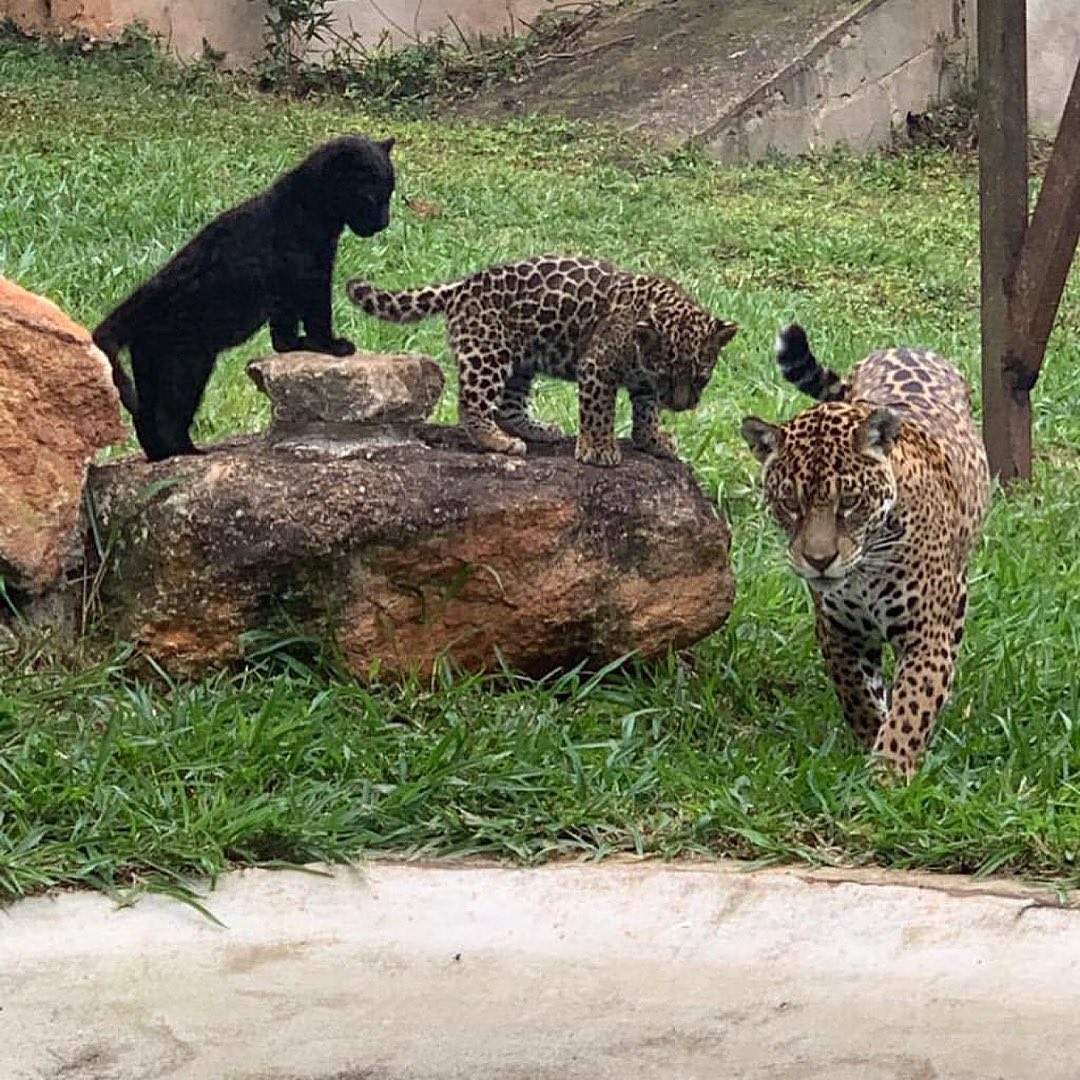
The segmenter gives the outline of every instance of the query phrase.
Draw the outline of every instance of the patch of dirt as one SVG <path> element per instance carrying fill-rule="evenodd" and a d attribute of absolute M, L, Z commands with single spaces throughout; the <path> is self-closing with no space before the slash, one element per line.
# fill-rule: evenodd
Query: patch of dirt
<path fill-rule="evenodd" d="M 679 143 L 713 125 L 762 82 L 799 57 L 834 24 L 859 6 L 852 0 L 633 0 L 582 18 L 548 50 L 532 60 L 525 74 L 513 82 L 495 85 L 456 107 L 455 113 L 488 119 L 537 113 L 606 121 L 647 133 L 668 144 Z"/>

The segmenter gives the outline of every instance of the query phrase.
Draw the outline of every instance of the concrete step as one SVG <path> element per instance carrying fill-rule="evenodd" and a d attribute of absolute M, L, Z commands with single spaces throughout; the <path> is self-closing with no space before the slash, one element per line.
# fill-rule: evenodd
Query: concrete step
<path fill-rule="evenodd" d="M 98 894 L 78 893 L 23 901 L 0 916 L 0 1075 L 6 1080 L 213 1080 L 406 1080 L 587 1080 L 711 1080 L 736 1077 L 757 1080 L 990 1080 L 1074 1080 L 1080 1069 L 1080 912 L 1062 908 L 1052 893 L 938 877 L 789 870 L 746 871 L 736 864 L 680 865 L 611 862 L 516 869 L 449 863 L 429 865 L 380 863 L 323 877 L 293 872 L 247 871 L 226 876 L 207 901 L 224 928 L 168 898 L 148 897 L 123 910 Z"/>

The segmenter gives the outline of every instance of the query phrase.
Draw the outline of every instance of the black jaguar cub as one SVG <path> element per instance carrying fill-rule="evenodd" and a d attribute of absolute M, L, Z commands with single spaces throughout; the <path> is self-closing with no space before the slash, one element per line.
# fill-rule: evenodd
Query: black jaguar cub
<path fill-rule="evenodd" d="M 369 237 L 387 227 L 395 175 L 389 155 L 394 139 L 375 142 L 361 136 L 346 136 L 326 142 L 260 194 L 219 215 L 96 328 L 92 338 L 109 358 L 123 404 L 132 413 L 138 439 L 149 460 L 198 452 L 188 432 L 218 353 L 245 341 L 269 321 L 273 348 L 279 352 L 308 350 L 342 356 L 355 351 L 351 341 L 333 336 L 331 318 L 331 278 L 339 238 L 346 225 L 359 236 Z M 119 352 L 126 347 L 130 352 L 134 386 L 118 361 Z"/>

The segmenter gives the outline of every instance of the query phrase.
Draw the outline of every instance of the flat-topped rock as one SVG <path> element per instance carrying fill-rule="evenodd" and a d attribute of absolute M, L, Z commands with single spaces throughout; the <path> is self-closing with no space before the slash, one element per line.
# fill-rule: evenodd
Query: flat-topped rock
<path fill-rule="evenodd" d="M 345 442 L 392 437 L 409 437 L 416 425 L 425 420 L 439 399 L 445 381 L 437 363 L 426 356 L 359 353 L 344 358 L 309 352 L 293 352 L 252 361 L 246 370 L 253 381 L 270 399 L 273 416 L 265 437 L 275 445 L 316 441 Z"/>
<path fill-rule="evenodd" d="M 268 446 L 259 438 L 218 445 L 204 456 L 149 464 L 137 456 L 94 468 L 91 479 L 101 534 L 112 536 L 110 562 L 101 581 L 102 619 L 115 634 L 132 641 L 170 673 L 195 674 L 242 659 L 250 631 L 291 636 L 299 632 L 333 640 L 353 672 L 382 679 L 432 670 L 443 656 L 467 671 L 497 670 L 501 663 L 536 676 L 585 660 L 600 664 L 634 652 L 646 658 L 689 645 L 717 629 L 728 615 L 733 595 L 728 529 L 683 464 L 649 457 L 628 447 L 620 467 L 602 470 L 576 462 L 571 439 L 554 446 L 531 446 L 525 459 L 478 452 L 457 429 L 422 425 L 411 442 L 369 444 L 362 453 L 338 455 Z"/>

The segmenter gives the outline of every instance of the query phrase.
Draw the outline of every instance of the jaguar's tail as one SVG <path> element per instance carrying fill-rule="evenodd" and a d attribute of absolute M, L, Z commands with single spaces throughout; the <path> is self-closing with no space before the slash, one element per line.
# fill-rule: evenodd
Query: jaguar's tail
<path fill-rule="evenodd" d="M 133 415 L 137 412 L 137 396 L 135 387 L 131 379 L 120 363 L 119 353 L 127 346 L 129 333 L 127 328 L 131 299 L 112 312 L 92 333 L 92 338 L 95 344 L 105 355 L 109 362 L 113 380 L 122 403 L 129 413 Z"/>
<path fill-rule="evenodd" d="M 362 309 L 366 314 L 395 323 L 413 323 L 444 312 L 449 301 L 458 292 L 460 281 L 425 286 L 410 290 L 392 291 L 378 289 L 370 283 L 354 278 L 346 284 L 346 293 L 350 301 Z"/>
<path fill-rule="evenodd" d="M 847 399 L 850 385 L 835 372 L 822 366 L 811 351 L 806 333 L 799 324 L 791 324 L 778 333 L 775 345 L 776 360 L 785 379 L 793 384 L 802 392 L 820 401 L 838 401 Z"/>

